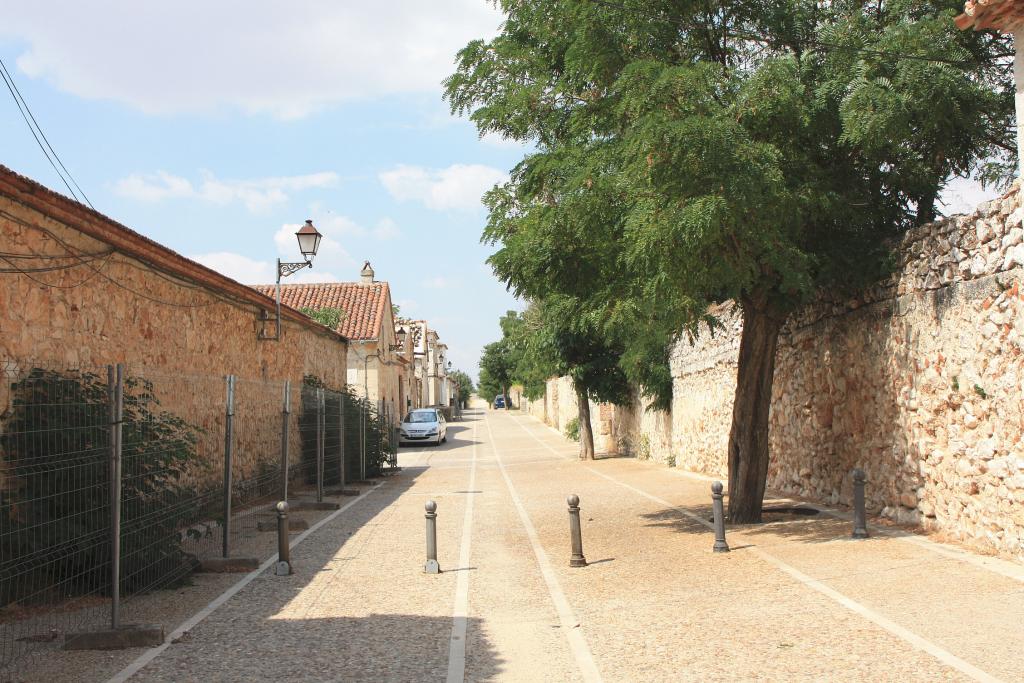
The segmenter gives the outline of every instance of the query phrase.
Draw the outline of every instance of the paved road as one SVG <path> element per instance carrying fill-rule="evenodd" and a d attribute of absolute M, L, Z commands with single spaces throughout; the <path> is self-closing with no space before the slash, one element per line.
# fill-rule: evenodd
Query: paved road
<path fill-rule="evenodd" d="M 865 541 L 849 540 L 849 521 L 824 515 L 729 531 L 730 554 L 711 553 L 709 481 L 619 457 L 585 464 L 575 460 L 576 446 L 529 416 L 477 410 L 449 428 L 449 443 L 437 448 L 402 450 L 403 474 L 388 479 L 318 529 L 293 550 L 293 577 L 260 576 L 233 595 L 182 638 L 133 674 L 131 681 L 465 681 L 901 680 L 1024 680 L 1024 568 L 908 537 L 877 534 Z M 580 497 L 587 568 L 571 569 L 565 497 L 572 492 Z M 437 500 L 440 576 L 423 574 L 423 502 Z"/>

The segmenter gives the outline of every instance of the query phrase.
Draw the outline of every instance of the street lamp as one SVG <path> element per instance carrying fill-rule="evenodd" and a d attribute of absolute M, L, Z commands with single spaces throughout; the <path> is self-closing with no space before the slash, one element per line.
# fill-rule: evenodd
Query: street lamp
<path fill-rule="evenodd" d="M 397 344 L 389 345 L 389 351 L 400 351 L 404 349 L 407 333 L 404 327 L 399 327 L 396 333 Z"/>
<path fill-rule="evenodd" d="M 276 298 L 276 317 L 275 336 L 269 337 L 261 330 L 260 339 L 280 340 L 281 328 L 281 278 L 289 276 L 306 267 L 312 268 L 312 260 L 317 253 L 322 236 L 313 225 L 312 220 L 306 220 L 304 225 L 295 233 L 301 253 L 306 260 L 302 262 L 282 262 L 279 257 L 277 261 Z"/>

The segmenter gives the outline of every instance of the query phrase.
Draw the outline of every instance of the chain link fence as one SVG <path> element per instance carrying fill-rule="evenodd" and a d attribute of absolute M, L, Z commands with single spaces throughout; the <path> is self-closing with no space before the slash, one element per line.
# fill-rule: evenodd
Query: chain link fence
<path fill-rule="evenodd" d="M 280 500 L 323 500 L 325 491 L 377 477 L 395 468 L 396 444 L 388 415 L 349 390 L 331 390 L 311 376 L 298 383 L 166 373 L 120 366 L 68 369 L 46 364 L 0 361 L 0 680 L 15 679 L 30 671 L 34 657 L 63 646 L 66 637 L 77 632 L 115 628 L 131 616 L 134 597 L 183 585 L 205 560 L 223 557 L 269 557 L 274 551 L 274 534 L 260 533 L 263 526 L 273 526 L 273 505 Z"/>

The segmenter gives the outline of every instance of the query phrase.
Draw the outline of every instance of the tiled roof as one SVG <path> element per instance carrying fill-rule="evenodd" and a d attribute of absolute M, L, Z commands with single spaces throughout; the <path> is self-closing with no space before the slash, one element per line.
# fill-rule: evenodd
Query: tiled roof
<path fill-rule="evenodd" d="M 962 30 L 972 27 L 976 30 L 993 29 L 1008 33 L 1012 33 L 1024 26 L 1024 1 L 1014 0 L 966 0 L 964 7 L 964 13 L 955 18 L 956 25 Z"/>
<path fill-rule="evenodd" d="M 340 309 L 345 313 L 337 329 L 339 333 L 351 340 L 379 339 L 383 321 L 387 319 L 390 296 L 388 283 L 383 282 L 367 283 L 320 283 L 281 285 L 281 303 L 296 309 L 307 307 L 315 309 L 332 308 Z M 256 290 L 271 297 L 275 296 L 275 285 L 255 285 Z"/>

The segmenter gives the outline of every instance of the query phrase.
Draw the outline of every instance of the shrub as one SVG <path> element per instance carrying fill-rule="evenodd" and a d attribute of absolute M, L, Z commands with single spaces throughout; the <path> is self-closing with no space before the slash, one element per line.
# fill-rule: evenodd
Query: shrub
<path fill-rule="evenodd" d="M 11 386 L 12 406 L 0 429 L 0 453 L 5 471 L 4 489 L 0 494 L 0 554 L 5 565 L 13 558 L 17 566 L 6 566 L 1 573 L 18 580 L 5 580 L 0 605 L 14 601 L 31 602 L 91 593 L 109 594 L 110 516 L 109 402 L 106 381 L 90 373 L 64 374 L 37 368 Z M 121 591 L 126 594 L 182 583 L 193 568 L 194 560 L 181 549 L 182 533 L 196 514 L 182 501 L 195 495 L 178 482 L 187 465 L 194 464 L 199 429 L 160 409 L 150 381 L 127 377 L 124 382 L 124 411 L 122 429 L 122 530 Z"/>
<path fill-rule="evenodd" d="M 578 417 L 574 417 L 566 424 L 565 431 L 565 436 L 574 441 L 579 441 L 579 421 Z"/>

